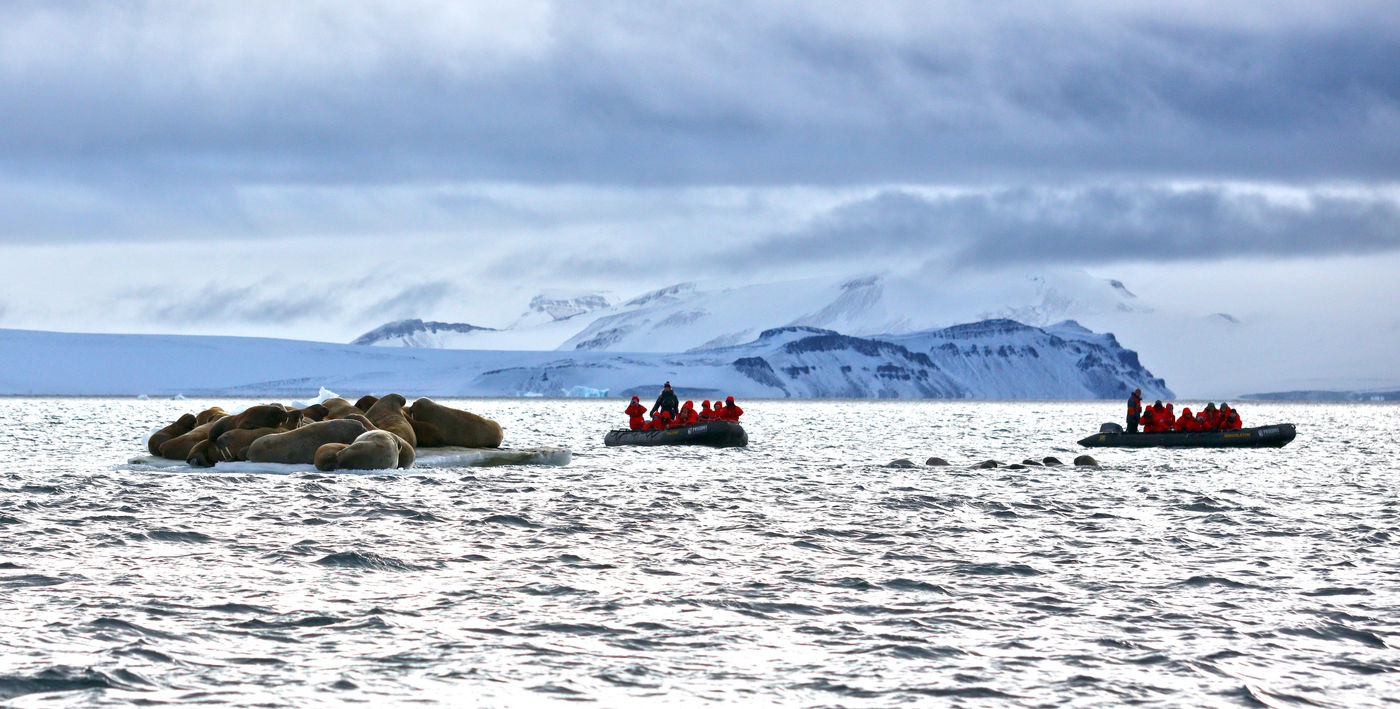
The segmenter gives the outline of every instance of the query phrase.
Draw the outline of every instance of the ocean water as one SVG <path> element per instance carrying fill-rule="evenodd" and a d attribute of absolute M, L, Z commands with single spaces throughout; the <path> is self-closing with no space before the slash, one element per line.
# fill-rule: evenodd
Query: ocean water
<path fill-rule="evenodd" d="M 593 705 L 617 707 L 724 705 L 825 707 L 952 706 L 1393 706 L 1400 695 L 1400 408 L 1392 405 L 1243 404 L 1245 425 L 1294 421 L 1299 440 L 1277 450 L 1082 450 L 1073 442 L 1122 414 L 1119 402 L 742 402 L 752 445 L 743 450 L 604 448 L 602 434 L 623 421 L 623 401 L 490 400 L 448 401 L 502 421 L 509 446 L 568 445 L 572 465 L 410 471 L 387 475 L 163 473 L 126 466 L 150 427 L 225 400 L 11 399 L 0 401 L 0 703 L 18 708 L 141 705 L 319 706 L 329 704 L 482 706 Z M 974 469 L 972 463 L 1055 456 L 1067 462 L 1088 451 L 1100 468 Z M 946 457 L 952 467 L 884 468 L 892 458 Z"/>

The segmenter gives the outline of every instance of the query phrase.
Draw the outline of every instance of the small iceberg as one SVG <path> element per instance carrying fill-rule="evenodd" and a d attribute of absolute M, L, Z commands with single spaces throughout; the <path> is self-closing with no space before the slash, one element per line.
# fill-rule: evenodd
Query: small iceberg
<path fill-rule="evenodd" d="M 605 398 L 609 396 L 609 389 L 600 389 L 580 385 L 576 385 L 567 389 L 561 389 L 564 396 L 574 398 Z"/>
<path fill-rule="evenodd" d="M 321 385 L 318 395 L 312 399 L 305 401 L 294 401 L 290 402 L 290 407 L 303 409 L 316 404 L 320 404 L 331 398 L 338 398 L 339 395 L 325 387 Z"/>

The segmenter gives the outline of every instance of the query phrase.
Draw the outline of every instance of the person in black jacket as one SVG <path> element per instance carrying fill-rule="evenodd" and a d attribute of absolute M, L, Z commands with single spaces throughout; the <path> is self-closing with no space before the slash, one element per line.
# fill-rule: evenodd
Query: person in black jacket
<path fill-rule="evenodd" d="M 1127 431 L 1130 433 L 1138 433 L 1138 428 L 1142 406 L 1141 397 L 1142 392 L 1138 387 L 1130 396 L 1127 403 Z"/>
<path fill-rule="evenodd" d="M 655 414 L 658 410 L 669 412 L 673 419 L 678 413 L 679 409 L 679 401 L 668 380 L 664 385 L 650 413 Z"/>

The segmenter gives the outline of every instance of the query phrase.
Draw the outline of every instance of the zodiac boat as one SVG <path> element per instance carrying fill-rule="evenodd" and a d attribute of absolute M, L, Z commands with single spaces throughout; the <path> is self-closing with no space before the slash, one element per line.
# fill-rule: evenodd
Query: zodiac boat
<path fill-rule="evenodd" d="M 642 446 L 675 445 L 702 445 L 716 447 L 747 447 L 748 437 L 742 426 L 736 422 L 728 421 L 711 421 L 661 430 L 614 430 L 606 434 L 604 441 L 607 446 L 635 445 Z"/>
<path fill-rule="evenodd" d="M 1080 440 L 1078 444 L 1088 447 L 1131 447 L 1135 448 L 1154 447 L 1199 448 L 1269 447 L 1281 447 L 1294 440 L 1296 433 L 1295 425 L 1290 423 L 1233 430 L 1194 431 L 1178 432 L 1126 433 L 1117 423 L 1103 425 L 1100 432 Z"/>

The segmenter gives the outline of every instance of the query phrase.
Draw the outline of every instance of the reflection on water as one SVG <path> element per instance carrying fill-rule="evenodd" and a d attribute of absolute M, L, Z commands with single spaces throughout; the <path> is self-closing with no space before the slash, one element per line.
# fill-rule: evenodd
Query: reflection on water
<path fill-rule="evenodd" d="M 126 468 L 147 429 L 213 402 L 0 399 L 0 701 L 15 706 L 85 706 L 139 702 L 320 705 L 334 701 L 518 704 L 592 700 L 606 706 L 723 703 L 871 707 L 914 702 L 1029 705 L 1368 705 L 1396 695 L 1399 581 L 1396 406 L 1245 404 L 1245 424 L 1299 423 L 1299 439 L 1283 450 L 1091 451 L 1103 468 L 969 469 L 974 462 L 1077 455 L 1074 441 L 1122 413 L 1116 403 L 743 402 L 752 447 L 744 450 L 603 448 L 602 434 L 623 421 L 623 401 L 480 400 L 454 403 L 501 420 L 510 446 L 569 445 L 575 452 L 570 467 L 457 469 L 394 475 L 169 474 Z M 891 459 L 937 455 L 953 467 L 884 468 Z"/>

